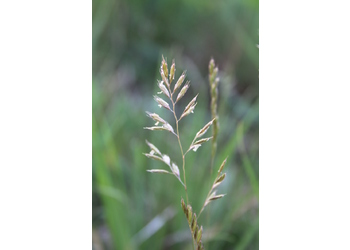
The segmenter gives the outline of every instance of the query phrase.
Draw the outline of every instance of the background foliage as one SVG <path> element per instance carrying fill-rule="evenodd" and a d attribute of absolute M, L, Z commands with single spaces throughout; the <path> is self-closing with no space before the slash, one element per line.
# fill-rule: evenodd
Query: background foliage
<path fill-rule="evenodd" d="M 144 131 L 143 127 L 153 125 L 152 120 L 146 117 L 145 111 L 156 112 L 168 121 L 173 122 L 170 112 L 158 108 L 152 97 L 158 91 L 156 83 L 159 77 L 159 68 L 162 54 L 167 58 L 169 66 L 173 57 L 176 62 L 176 78 L 187 68 L 187 79 L 191 81 L 191 87 L 179 105 L 183 108 L 195 94 L 199 92 L 198 103 L 194 112 L 179 123 L 183 146 L 187 148 L 196 132 L 210 120 L 208 72 L 208 62 L 212 56 L 219 68 L 219 114 L 220 128 L 214 169 L 217 170 L 224 158 L 229 157 L 226 166 L 227 177 L 220 187 L 220 193 L 227 193 L 224 198 L 210 204 L 210 216 L 206 210 L 200 218 L 207 241 L 204 246 L 208 249 L 258 249 L 258 201 L 259 157 L 258 126 L 259 122 L 258 87 L 258 1 L 168 0 L 94 0 L 93 5 L 93 34 L 92 38 L 93 50 L 93 107 L 92 133 L 93 137 L 93 155 L 92 178 L 93 183 L 92 226 L 93 249 L 191 249 L 191 241 L 187 224 L 181 209 L 180 197 L 184 195 L 183 186 L 171 176 L 146 173 L 149 168 L 165 168 L 162 164 L 146 158 L 142 153 L 149 151 L 144 139 L 151 142 L 181 165 L 180 152 L 174 136 L 165 132 Z M 186 155 L 187 177 L 190 200 L 195 210 L 199 210 L 214 178 L 209 176 L 210 160 L 210 143 Z"/>

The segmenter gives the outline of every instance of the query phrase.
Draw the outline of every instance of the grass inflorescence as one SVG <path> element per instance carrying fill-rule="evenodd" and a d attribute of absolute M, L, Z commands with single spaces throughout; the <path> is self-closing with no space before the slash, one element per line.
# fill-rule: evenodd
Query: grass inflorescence
<path fill-rule="evenodd" d="M 175 61 L 173 60 L 169 71 L 167 62 L 163 56 L 160 69 L 161 80 L 157 82 L 160 90 L 154 98 L 160 108 L 164 108 L 172 113 L 175 121 L 175 125 L 163 119 L 156 113 L 146 112 L 148 116 L 155 122 L 155 126 L 145 127 L 145 129 L 156 131 L 157 130 L 163 130 L 175 135 L 181 152 L 182 160 L 182 178 L 178 165 L 172 160 L 170 156 L 163 153 L 154 145 L 146 140 L 151 152 L 143 154 L 147 157 L 162 162 L 168 166 L 169 170 L 161 169 L 149 169 L 148 172 L 169 174 L 175 176 L 185 189 L 186 203 L 181 196 L 181 205 L 190 229 L 194 248 L 197 249 L 204 249 L 202 242 L 203 226 L 198 224 L 198 220 L 205 207 L 211 202 L 223 197 L 223 194 L 216 194 L 216 188 L 222 183 L 227 174 L 222 172 L 227 159 L 225 159 L 219 168 L 218 173 L 198 215 L 193 209 L 189 199 L 187 187 L 187 181 L 185 158 L 187 153 L 193 150 L 195 152 L 206 142 L 212 140 L 211 166 L 210 175 L 212 172 L 213 164 L 213 160 L 215 156 L 217 145 L 216 145 L 218 130 L 217 99 L 218 99 L 218 79 L 217 75 L 218 71 L 213 59 L 209 62 L 209 78 L 211 98 L 211 109 L 212 119 L 199 130 L 194 136 L 194 139 L 185 152 L 181 140 L 179 126 L 180 121 L 187 116 L 193 113 L 197 104 L 197 100 L 198 94 L 188 103 L 179 118 L 176 113 L 177 104 L 187 92 L 190 86 L 190 81 L 185 82 L 186 72 L 185 70 L 175 83 Z M 212 125 L 213 127 L 213 135 L 208 137 L 203 137 Z"/>

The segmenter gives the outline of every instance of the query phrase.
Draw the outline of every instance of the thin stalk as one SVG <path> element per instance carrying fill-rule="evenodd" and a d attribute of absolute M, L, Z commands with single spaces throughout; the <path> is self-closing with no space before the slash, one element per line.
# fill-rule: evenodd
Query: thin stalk
<path fill-rule="evenodd" d="M 186 152 L 185 151 L 184 157 L 190 150 L 190 146 Z M 192 142 L 191 145 L 195 142 L 196 138 L 197 137 L 195 137 Z"/>
<path fill-rule="evenodd" d="M 201 214 L 204 209 L 205 204 L 205 202 L 202 207 L 201 208 L 200 212 L 197 217 L 197 221 L 198 220 Z M 205 201 L 206 202 L 212 190 L 212 187 L 207 195 L 206 199 L 205 200 Z"/>
<path fill-rule="evenodd" d="M 185 166 L 185 155 L 184 155 L 182 146 L 180 138 L 179 130 L 178 121 L 175 110 L 175 103 L 173 101 L 172 96 L 172 92 L 171 94 L 171 98 L 170 98 L 173 105 L 173 112 L 176 123 L 177 137 L 179 145 L 181 152 L 182 160 L 183 176 L 184 180 L 184 184 L 186 196 L 186 201 L 188 205 L 189 203 L 187 187 L 186 179 Z"/>
<path fill-rule="evenodd" d="M 197 217 L 198 220 L 202 212 L 203 211 L 206 204 L 206 202 L 214 188 L 215 182 L 220 175 L 222 173 L 220 172 L 219 171 L 215 179 L 213 184 L 212 184 L 211 188 L 208 193 L 206 197 L 205 201 L 202 207 L 201 208 L 200 212 Z"/>
<path fill-rule="evenodd" d="M 211 161 L 210 172 L 210 176 L 212 176 L 213 172 L 214 163 L 215 153 L 213 154 L 211 154 Z M 206 218 L 207 225 L 210 225 L 210 210 L 211 210 L 209 206 L 207 213 Z M 211 191 L 209 193 L 213 190 L 211 188 Z M 206 200 L 208 198 L 207 196 Z"/>
<path fill-rule="evenodd" d="M 210 172 L 210 176 L 212 176 L 213 172 L 214 164 L 214 160 L 216 151 L 217 150 L 213 151 L 214 144 L 216 143 L 216 140 L 215 142 L 213 138 L 212 145 L 212 150 L 211 159 Z M 208 209 L 206 216 L 206 221 L 207 225 L 210 225 L 210 212 L 211 208 L 209 206 Z M 212 190 L 212 187 L 211 189 L 208 195 L 209 195 Z M 214 130 L 214 126 L 212 129 Z M 207 197 L 206 200 L 208 197 L 207 195 Z M 201 211 L 202 213 L 202 208 Z M 208 243 L 209 245 L 209 242 Z"/>
<path fill-rule="evenodd" d="M 179 144 L 181 150 L 183 165 L 183 169 L 184 183 L 185 185 L 186 199 L 188 205 L 189 203 L 187 188 L 186 180 L 185 165 L 185 155 L 184 155 L 180 139 L 178 127 L 178 122 L 177 118 L 175 114 L 175 106 L 173 106 L 174 114 L 174 116 L 176 120 L 177 136 Z M 195 244 L 194 237 L 192 237 L 193 250 L 194 248 L 195 250 Z"/>

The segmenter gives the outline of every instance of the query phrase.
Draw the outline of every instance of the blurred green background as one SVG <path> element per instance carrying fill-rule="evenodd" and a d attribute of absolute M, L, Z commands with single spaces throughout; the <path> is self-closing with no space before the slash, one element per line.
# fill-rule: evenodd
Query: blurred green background
<path fill-rule="evenodd" d="M 198 103 L 195 112 L 180 122 L 180 134 L 184 149 L 188 147 L 197 131 L 211 119 L 208 74 L 208 61 L 213 57 L 219 68 L 219 101 L 218 105 L 220 128 L 214 168 L 215 173 L 223 160 L 228 156 L 225 171 L 228 175 L 219 190 L 225 197 L 210 204 L 210 210 L 206 209 L 198 222 L 204 226 L 204 245 L 206 249 L 259 249 L 259 243 L 259 140 L 259 107 L 258 84 L 259 52 L 257 47 L 259 27 L 259 2 L 254 0 L 211 1 L 207 0 L 93 0 L 92 5 L 92 47 L 93 51 L 92 80 L 92 136 L 93 140 L 92 157 L 92 249 L 193 249 L 188 226 L 180 205 L 180 197 L 186 197 L 182 186 L 173 176 L 147 173 L 148 168 L 167 168 L 160 163 L 149 159 L 141 153 L 149 153 L 146 139 L 158 147 L 164 153 L 169 155 L 181 167 L 181 157 L 176 138 L 170 133 L 159 131 L 146 131 L 142 127 L 154 125 L 153 121 L 145 115 L 145 111 L 156 112 L 175 127 L 172 114 L 158 107 L 152 96 L 159 91 L 156 82 L 160 79 L 159 70 L 162 54 L 167 59 L 169 67 L 173 58 L 176 63 L 176 80 L 183 70 L 187 70 L 187 80 L 191 80 L 191 87 L 179 104 L 179 110 L 183 109 L 195 94 L 199 92 Z M 214 177 L 210 175 L 210 158 L 211 142 L 186 155 L 186 169 L 189 197 L 195 211 L 200 210 Z"/>

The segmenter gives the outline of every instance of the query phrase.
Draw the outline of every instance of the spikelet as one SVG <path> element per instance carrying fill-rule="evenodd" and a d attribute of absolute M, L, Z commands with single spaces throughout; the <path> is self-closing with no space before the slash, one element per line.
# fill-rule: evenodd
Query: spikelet
<path fill-rule="evenodd" d="M 162 59 L 162 64 L 160 68 L 160 72 L 162 79 L 167 86 L 170 87 L 170 85 L 168 79 L 168 68 L 166 60 L 165 60 L 163 56 Z"/>
<path fill-rule="evenodd" d="M 190 205 L 187 205 L 188 214 L 187 219 L 188 221 L 192 221 L 192 215 L 193 217 L 192 208 Z"/>
<path fill-rule="evenodd" d="M 214 118 L 214 119 L 207 123 L 203 128 L 198 131 L 195 137 L 195 139 L 202 137 L 207 131 L 212 124 L 213 122 L 216 118 Z"/>
<path fill-rule="evenodd" d="M 221 175 L 216 179 L 216 180 L 213 186 L 213 189 L 220 185 L 223 180 L 225 179 L 226 175 L 226 173 L 225 173 Z"/>
<path fill-rule="evenodd" d="M 146 112 L 147 116 L 151 118 L 156 122 L 155 125 L 158 125 L 160 123 L 165 124 L 168 123 L 157 114 L 155 113 L 151 113 L 147 111 Z"/>
<path fill-rule="evenodd" d="M 181 86 L 184 81 L 185 77 L 185 73 L 187 72 L 184 71 L 177 81 L 174 87 L 173 93 L 175 93 Z"/>
<path fill-rule="evenodd" d="M 197 104 L 196 101 L 196 97 L 197 99 L 198 93 L 189 103 L 185 108 L 182 115 L 181 115 L 179 120 L 180 120 L 184 117 L 194 112 L 194 109 Z"/>
<path fill-rule="evenodd" d="M 209 197 L 209 201 L 211 201 L 221 198 L 225 196 L 224 194 L 219 194 L 221 195 L 214 195 Z"/>
<path fill-rule="evenodd" d="M 161 98 L 157 96 L 154 96 L 155 101 L 159 104 L 158 105 L 160 108 L 163 107 L 171 111 L 172 111 L 168 103 Z"/>
<path fill-rule="evenodd" d="M 151 148 L 150 149 L 157 153 L 159 155 L 161 155 L 161 153 L 158 148 L 157 148 L 151 143 L 146 140 L 147 145 Z"/>
<path fill-rule="evenodd" d="M 162 91 L 157 93 L 159 94 L 164 93 L 169 99 L 170 97 L 170 96 L 169 92 L 163 83 L 163 81 L 159 81 L 158 84 L 158 85 L 160 89 Z"/>
<path fill-rule="evenodd" d="M 175 69 L 176 71 L 175 66 L 175 62 L 173 59 L 170 71 L 169 80 L 169 84 L 171 84 L 174 79 L 175 75 Z"/>
<path fill-rule="evenodd" d="M 226 157 L 225 159 L 222 163 L 218 171 L 218 173 L 221 173 L 226 163 L 227 159 Z"/>
<path fill-rule="evenodd" d="M 186 83 L 182 88 L 179 93 L 175 102 L 176 103 L 184 96 L 188 89 L 190 85 L 189 82 L 186 82 Z"/>

